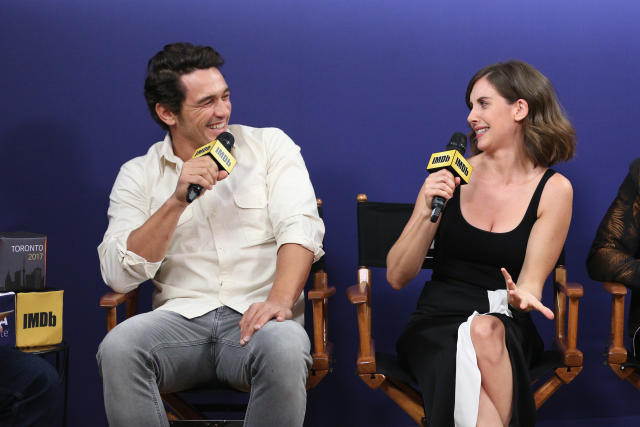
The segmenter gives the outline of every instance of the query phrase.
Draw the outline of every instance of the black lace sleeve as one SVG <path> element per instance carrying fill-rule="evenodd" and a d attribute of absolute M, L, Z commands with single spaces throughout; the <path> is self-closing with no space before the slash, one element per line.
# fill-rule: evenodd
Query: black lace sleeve
<path fill-rule="evenodd" d="M 618 194 L 605 215 L 599 227 L 587 260 L 587 267 L 589 275 L 593 280 L 602 281 L 614 281 L 622 283 L 630 288 L 640 290 L 640 262 L 638 255 L 640 244 L 640 193 L 638 185 L 638 180 L 640 173 L 640 159 L 636 159 L 630 166 L 630 171 L 620 187 Z"/>

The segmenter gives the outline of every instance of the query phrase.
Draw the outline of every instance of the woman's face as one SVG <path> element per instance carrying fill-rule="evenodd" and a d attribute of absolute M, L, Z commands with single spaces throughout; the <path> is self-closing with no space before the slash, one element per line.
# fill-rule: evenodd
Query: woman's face
<path fill-rule="evenodd" d="M 472 89 L 469 100 L 471 107 L 467 120 L 470 126 L 475 133 L 479 150 L 484 151 L 488 149 L 501 147 L 512 143 L 520 133 L 520 127 L 518 111 L 519 103 L 509 104 L 506 100 L 484 76 L 476 82 Z"/>

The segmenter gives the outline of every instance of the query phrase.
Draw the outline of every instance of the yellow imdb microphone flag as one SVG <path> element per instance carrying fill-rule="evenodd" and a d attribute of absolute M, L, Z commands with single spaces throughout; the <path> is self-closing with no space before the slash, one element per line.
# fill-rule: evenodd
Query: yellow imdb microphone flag
<path fill-rule="evenodd" d="M 220 167 L 224 170 L 230 173 L 236 164 L 236 160 L 230 151 L 217 139 L 201 147 L 193 154 L 192 158 L 200 157 L 206 155 L 211 155 Z"/>
<path fill-rule="evenodd" d="M 470 176 L 473 168 L 460 152 L 455 150 L 442 151 L 444 152 L 433 153 L 427 166 L 427 170 L 431 171 L 431 172 L 445 168 L 451 170 L 454 175 L 461 177 L 461 183 L 465 184 L 469 182 Z"/>
<path fill-rule="evenodd" d="M 468 184 L 472 169 L 472 167 L 464 157 L 466 149 L 467 138 L 466 135 L 460 132 L 455 132 L 451 137 L 445 151 L 432 154 L 427 166 L 427 170 L 431 173 L 439 170 L 446 169 L 450 171 L 453 175 L 459 177 L 461 184 Z M 435 196 L 432 200 L 432 213 L 430 218 L 431 222 L 437 222 L 444 207 L 446 202 L 444 198 L 440 196 Z"/>
<path fill-rule="evenodd" d="M 236 160 L 230 152 L 234 144 L 235 140 L 232 134 L 226 131 L 218 135 L 217 139 L 205 145 L 198 148 L 194 153 L 192 158 L 202 157 L 208 155 L 212 158 L 217 165 L 220 171 L 224 170 L 229 174 L 236 165 Z M 202 187 L 196 184 L 189 184 L 188 191 L 186 197 L 186 202 L 191 203 L 198 197 L 202 190 Z"/>

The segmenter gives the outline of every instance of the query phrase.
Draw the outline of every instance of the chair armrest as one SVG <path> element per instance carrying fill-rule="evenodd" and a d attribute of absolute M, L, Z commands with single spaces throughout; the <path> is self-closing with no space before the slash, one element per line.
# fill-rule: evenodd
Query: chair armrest
<path fill-rule="evenodd" d="M 368 303 L 369 296 L 367 290 L 367 282 L 362 282 L 359 284 L 348 287 L 346 292 L 348 300 L 353 304 L 357 304 Z"/>
<path fill-rule="evenodd" d="M 560 275 L 556 274 L 555 287 L 555 327 L 556 329 L 555 342 L 557 348 L 563 355 L 563 360 L 565 365 L 575 367 L 582 366 L 583 360 L 583 355 L 581 351 L 577 349 L 579 300 L 584 294 L 583 286 L 578 283 L 566 283 L 566 272 L 562 269 Z M 567 305 L 567 297 L 569 300 Z"/>
<path fill-rule="evenodd" d="M 604 290 L 611 294 L 615 296 L 625 296 L 627 293 L 627 288 L 623 284 L 612 282 L 604 282 L 603 285 Z"/>
<path fill-rule="evenodd" d="M 583 297 L 584 293 L 583 286 L 579 283 L 574 282 L 570 282 L 565 285 L 564 283 L 556 283 L 557 289 L 565 295 L 571 298 L 579 298 Z"/>
<path fill-rule="evenodd" d="M 627 362 L 627 351 L 624 345 L 624 322 L 625 299 L 627 293 L 627 289 L 623 284 L 612 282 L 603 282 L 603 289 L 612 296 L 611 326 L 607 353 L 607 362 L 610 364 L 620 364 Z"/>
<path fill-rule="evenodd" d="M 329 287 L 327 273 L 322 269 L 315 272 L 313 276 L 313 288 L 307 292 L 307 298 L 312 301 L 313 315 L 313 341 L 312 364 L 307 381 L 307 389 L 314 387 L 327 375 L 331 368 L 332 358 L 332 345 L 328 338 L 328 304 L 329 298 L 336 293 L 335 287 Z"/>
<path fill-rule="evenodd" d="M 375 349 L 371 329 L 370 289 L 369 283 L 364 280 L 358 284 L 348 287 L 346 291 L 347 297 L 352 304 L 356 305 L 357 309 L 357 316 L 359 335 L 359 347 L 357 361 L 357 370 L 358 374 L 371 374 L 376 372 Z"/>
<path fill-rule="evenodd" d="M 117 323 L 117 307 L 124 302 L 126 305 L 126 318 L 134 316 L 137 312 L 139 289 L 137 288 L 127 293 L 108 292 L 100 298 L 99 306 L 106 308 L 107 326 L 107 332 L 114 328 Z"/>
<path fill-rule="evenodd" d="M 99 306 L 106 308 L 116 307 L 122 303 L 131 300 L 131 298 L 135 298 L 138 291 L 136 289 L 126 293 L 108 292 L 103 295 L 100 299 Z"/>
<path fill-rule="evenodd" d="M 314 365 L 314 369 L 329 369 L 330 350 L 331 345 L 328 339 L 328 298 L 335 294 L 336 290 L 334 286 L 322 289 L 315 289 L 308 291 L 308 299 L 312 301 L 313 315 L 313 335 L 314 349 L 313 353 Z"/>
<path fill-rule="evenodd" d="M 325 289 L 316 289 L 308 291 L 307 294 L 309 300 L 322 300 L 326 298 L 330 297 L 334 295 L 337 289 L 333 286 Z"/>

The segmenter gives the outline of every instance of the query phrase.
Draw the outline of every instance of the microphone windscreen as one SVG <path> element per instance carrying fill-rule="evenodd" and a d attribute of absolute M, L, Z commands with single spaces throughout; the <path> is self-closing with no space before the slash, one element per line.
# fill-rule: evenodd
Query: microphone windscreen
<path fill-rule="evenodd" d="M 465 154 L 467 142 L 467 136 L 460 132 L 455 132 L 451 137 L 449 143 L 447 144 L 446 151 L 454 149 L 458 151 L 463 155 Z"/>
<path fill-rule="evenodd" d="M 235 140 L 232 134 L 228 132 L 224 132 L 219 135 L 218 134 L 217 140 L 229 151 L 230 151 L 234 144 Z"/>

